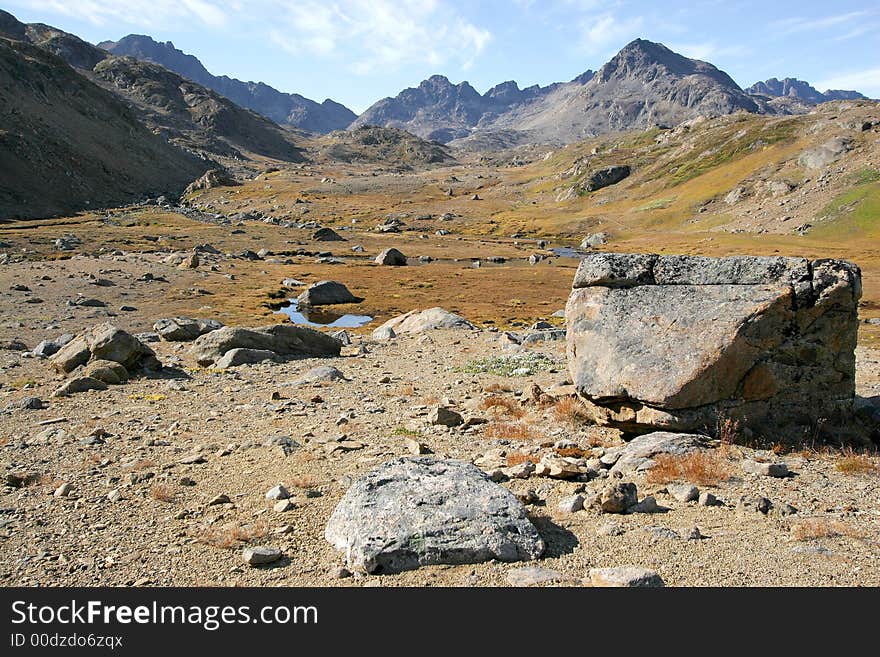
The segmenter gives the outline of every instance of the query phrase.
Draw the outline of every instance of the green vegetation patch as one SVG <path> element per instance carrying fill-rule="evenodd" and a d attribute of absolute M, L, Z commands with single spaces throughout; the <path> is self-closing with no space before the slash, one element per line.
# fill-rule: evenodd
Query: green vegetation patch
<path fill-rule="evenodd" d="M 833 222 L 833 227 L 829 225 L 821 227 L 837 231 L 868 232 L 874 232 L 878 229 L 880 214 L 880 182 L 862 184 L 836 197 L 817 214 L 817 218 Z"/>
<path fill-rule="evenodd" d="M 526 353 L 482 358 L 471 361 L 453 371 L 475 374 L 484 373 L 507 377 L 532 375 L 538 372 L 559 368 L 562 363 L 558 360 L 541 353 Z"/>
<path fill-rule="evenodd" d="M 876 182 L 880 182 L 880 171 L 875 169 L 867 168 L 852 174 L 847 177 L 847 182 L 853 185 L 862 185 Z"/>

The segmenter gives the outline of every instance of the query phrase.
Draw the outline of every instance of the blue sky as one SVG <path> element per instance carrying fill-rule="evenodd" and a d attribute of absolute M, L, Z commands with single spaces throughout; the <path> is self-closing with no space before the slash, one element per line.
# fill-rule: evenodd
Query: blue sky
<path fill-rule="evenodd" d="M 805 1 L 702 0 L 657 2 L 608 0 L 330 0 L 5 0 L 2 7 L 26 22 L 45 22 L 95 42 L 135 33 L 147 34 L 197 56 L 211 72 L 249 80 L 261 80 L 283 91 L 296 92 L 319 101 L 329 96 L 359 112 L 375 101 L 439 72 L 456 82 L 467 79 L 480 93 L 501 81 L 514 79 L 523 86 L 569 80 L 587 69 L 596 69 L 633 38 L 640 37 L 661 42 L 683 54 L 709 61 L 730 74 L 742 87 L 770 77 L 799 77 L 819 87 L 855 89 L 880 99 L 880 2 L 838 0 L 834 3 Z"/>

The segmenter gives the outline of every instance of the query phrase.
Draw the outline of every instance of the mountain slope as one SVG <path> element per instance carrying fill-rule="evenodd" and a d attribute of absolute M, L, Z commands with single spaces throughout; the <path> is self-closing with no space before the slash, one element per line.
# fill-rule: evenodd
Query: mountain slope
<path fill-rule="evenodd" d="M 73 35 L 43 24 L 21 24 L 8 13 L 0 19 L 0 27 L 7 35 L 33 44 L 56 55 L 94 82 L 122 98 L 134 108 L 142 121 L 153 131 L 185 149 L 207 158 L 228 157 L 245 158 L 250 154 L 299 163 L 304 159 L 293 135 L 262 116 L 241 108 L 218 94 L 157 65 L 123 57 L 115 57 Z"/>
<path fill-rule="evenodd" d="M 286 124 L 313 132 L 324 133 L 348 127 L 357 116 L 344 106 L 329 99 L 320 104 L 300 95 L 283 93 L 261 82 L 245 82 L 225 76 L 216 76 L 210 73 L 197 58 L 179 50 L 170 42 L 160 43 L 145 35 L 129 35 L 115 42 L 111 41 L 101 42 L 98 46 L 118 56 L 127 56 L 157 64 L 224 96 L 240 106 L 254 111 L 280 124 Z"/>
<path fill-rule="evenodd" d="M 205 162 L 173 146 L 141 124 L 128 106 L 112 94 L 78 74 L 57 56 L 27 42 L 0 37 L 0 116 L 4 117 L 0 131 L 0 220 L 43 217 L 92 208 L 120 204 L 159 194 L 179 194 L 186 185 L 210 167 Z"/>
<path fill-rule="evenodd" d="M 353 123 L 352 127 L 371 125 L 401 128 L 422 137 L 446 143 L 454 139 L 465 137 L 478 125 L 489 124 L 500 115 L 514 107 L 532 102 L 550 93 L 555 86 L 545 87 L 534 86 L 520 90 L 516 82 L 510 81 L 497 85 L 481 96 L 467 81 L 454 85 L 443 75 L 434 75 L 415 88 L 407 88 L 393 98 L 385 98 L 372 105 Z"/>
<path fill-rule="evenodd" d="M 756 83 L 746 89 L 746 93 L 767 96 L 772 98 L 781 97 L 795 98 L 811 105 L 836 100 L 850 100 L 865 99 L 866 97 L 859 92 L 846 90 L 826 90 L 823 94 L 808 83 L 794 78 L 785 78 L 781 80 L 773 77 L 765 81 Z"/>
<path fill-rule="evenodd" d="M 657 43 L 636 38 L 607 63 L 585 84 L 576 87 L 571 83 L 555 90 L 537 102 L 501 116 L 491 127 L 517 129 L 544 139 L 551 139 L 566 143 L 605 133 L 659 125 L 674 125 L 698 116 L 714 116 L 728 114 L 741 110 L 757 112 L 759 107 L 727 74 L 708 63 L 684 57 Z"/>

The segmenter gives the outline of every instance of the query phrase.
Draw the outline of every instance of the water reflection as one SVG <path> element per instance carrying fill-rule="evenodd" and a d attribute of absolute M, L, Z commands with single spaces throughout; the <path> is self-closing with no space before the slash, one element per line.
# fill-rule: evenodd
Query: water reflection
<path fill-rule="evenodd" d="M 347 328 L 354 328 L 362 326 L 373 320 L 373 316 L 350 314 L 341 314 L 325 310 L 311 309 L 299 311 L 297 299 L 291 299 L 289 305 L 281 308 L 277 312 L 288 316 L 293 323 L 301 325 L 313 326 Z"/>

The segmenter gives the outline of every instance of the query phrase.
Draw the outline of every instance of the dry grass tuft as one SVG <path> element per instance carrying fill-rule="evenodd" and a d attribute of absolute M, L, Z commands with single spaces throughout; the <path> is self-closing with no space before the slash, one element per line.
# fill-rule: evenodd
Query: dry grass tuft
<path fill-rule="evenodd" d="M 492 383 L 483 387 L 483 391 L 487 393 L 509 393 L 513 391 L 509 386 L 502 384 L 496 383 Z"/>
<path fill-rule="evenodd" d="M 835 463 L 835 469 L 842 473 L 850 475 L 861 474 L 870 474 L 880 472 L 880 462 L 878 462 L 878 458 L 864 453 L 856 453 L 850 449 L 841 456 Z"/>
<path fill-rule="evenodd" d="M 268 535 L 270 530 L 268 523 L 264 521 L 258 521 L 249 525 L 227 524 L 220 527 L 211 527 L 196 535 L 197 542 L 225 549 L 232 549 L 244 544 L 256 541 Z"/>
<path fill-rule="evenodd" d="M 176 497 L 176 492 L 169 486 L 161 484 L 155 484 L 150 489 L 150 496 L 156 500 L 169 503 L 174 501 Z"/>
<path fill-rule="evenodd" d="M 511 452 L 506 457 L 506 461 L 508 468 L 529 461 L 536 465 L 541 459 L 542 454 L 527 454 L 523 452 Z"/>
<path fill-rule="evenodd" d="M 541 437 L 533 427 L 522 422 L 493 422 L 486 425 L 483 431 L 484 438 L 495 439 L 518 440 L 527 440 L 540 439 Z"/>
<path fill-rule="evenodd" d="M 308 489 L 316 487 L 319 483 L 317 479 L 308 475 L 302 475 L 300 476 L 294 476 L 288 480 L 291 485 L 297 488 L 304 489 Z"/>
<path fill-rule="evenodd" d="M 416 390 L 412 383 L 403 383 L 398 386 L 396 393 L 396 396 L 408 397 L 412 397 L 416 394 Z"/>
<path fill-rule="evenodd" d="M 491 395 L 485 398 L 481 404 L 481 408 L 488 410 L 492 410 L 497 413 L 506 415 L 518 419 L 524 417 L 526 412 L 520 403 L 515 400 L 499 395 Z"/>
<path fill-rule="evenodd" d="M 139 459 L 130 465 L 129 468 L 132 470 L 144 470 L 154 468 L 158 465 L 155 461 L 148 459 Z"/>
<path fill-rule="evenodd" d="M 589 418 L 586 410 L 582 403 L 576 397 L 565 397 L 555 402 L 553 406 L 553 416 L 557 421 L 568 424 L 572 426 L 577 426 L 586 423 Z"/>
<path fill-rule="evenodd" d="M 724 450 L 698 450 L 684 455 L 661 454 L 654 458 L 655 464 L 647 473 L 646 478 L 647 483 L 667 483 L 679 480 L 694 484 L 713 486 L 729 479 L 732 475 L 730 460 Z"/>
<path fill-rule="evenodd" d="M 811 518 L 791 524 L 791 531 L 796 540 L 803 541 L 820 538 L 840 537 L 843 536 L 855 538 L 860 538 L 864 536 L 863 532 L 845 523 L 840 521 L 821 518 Z"/>

